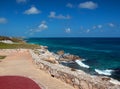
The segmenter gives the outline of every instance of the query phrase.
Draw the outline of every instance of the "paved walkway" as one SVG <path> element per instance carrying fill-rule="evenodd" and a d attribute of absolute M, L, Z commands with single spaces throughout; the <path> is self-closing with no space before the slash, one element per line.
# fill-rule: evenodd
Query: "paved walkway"
<path fill-rule="evenodd" d="M 74 89 L 73 87 L 59 80 L 52 77 L 43 71 L 38 69 L 35 65 L 33 65 L 31 56 L 28 51 L 21 52 L 17 51 L 19 52 L 11 52 L 7 53 L 3 52 L 0 51 L 0 55 L 7 55 L 7 57 L 3 60 L 2 61 L 1 63 L 0 61 L 0 76 L 22 76 L 27 77 L 33 80 L 40 86 L 44 89 Z"/>

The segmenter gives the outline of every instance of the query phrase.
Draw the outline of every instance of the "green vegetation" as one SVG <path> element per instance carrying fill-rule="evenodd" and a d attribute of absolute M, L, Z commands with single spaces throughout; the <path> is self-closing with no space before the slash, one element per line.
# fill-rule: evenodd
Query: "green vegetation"
<path fill-rule="evenodd" d="M 0 60 L 5 58 L 7 56 L 1 56 L 0 54 Z"/>
<path fill-rule="evenodd" d="M 33 49 L 40 48 L 40 46 L 38 45 L 33 44 L 29 44 L 24 41 L 20 38 L 10 37 L 0 36 L 0 40 L 9 40 L 13 42 L 13 44 L 11 44 L 0 42 L 0 49 L 17 49 L 21 48 L 26 49 Z"/>
<path fill-rule="evenodd" d="M 21 48 L 30 49 L 40 48 L 40 46 L 38 45 L 30 44 L 24 43 L 12 44 L 8 44 L 0 42 L 0 49 L 17 49 Z"/>
<path fill-rule="evenodd" d="M 0 40 L 9 40 L 16 43 L 25 43 L 22 38 L 9 37 L 1 36 L 0 35 Z"/>

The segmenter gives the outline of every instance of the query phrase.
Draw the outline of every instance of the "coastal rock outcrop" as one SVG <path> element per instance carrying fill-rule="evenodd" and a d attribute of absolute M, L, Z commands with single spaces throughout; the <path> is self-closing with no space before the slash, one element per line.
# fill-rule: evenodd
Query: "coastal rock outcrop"
<path fill-rule="evenodd" d="M 57 51 L 57 54 L 61 56 L 64 54 L 64 50 L 59 50 L 61 51 Z"/>
<path fill-rule="evenodd" d="M 9 44 L 13 44 L 13 41 L 9 40 L 1 40 L 0 42 Z"/>
<path fill-rule="evenodd" d="M 42 61 L 43 60 L 48 61 L 48 62 L 56 64 L 58 63 L 54 55 L 46 49 L 42 48 L 43 49 L 37 49 L 33 51 L 37 54 L 38 54 L 38 55 Z"/>
<path fill-rule="evenodd" d="M 59 61 L 68 61 L 66 62 L 70 61 L 81 60 L 81 58 L 79 56 L 67 53 L 66 53 L 62 50 L 58 51 L 57 53 L 59 56 Z"/>
<path fill-rule="evenodd" d="M 74 61 L 82 58 L 78 57 L 80 56 L 69 54 L 64 54 L 63 57 L 65 59 L 69 59 L 70 61 Z"/>
<path fill-rule="evenodd" d="M 111 78 L 103 76 L 102 77 L 88 74 L 84 72 L 81 70 L 76 70 L 75 68 L 75 70 L 68 67 L 63 66 L 59 64 L 55 64 L 42 60 L 40 56 L 36 58 L 35 54 L 36 55 L 38 56 L 38 54 L 36 54 L 32 51 L 34 50 L 30 50 L 30 52 L 34 61 L 34 62 L 38 67 L 39 69 L 43 70 L 49 74 L 53 77 L 61 80 L 62 81 L 67 83 L 74 87 L 76 89 L 120 89 L 120 84 L 119 84 L 120 82 Z M 48 52 L 47 52 L 47 54 L 53 54 Z"/>

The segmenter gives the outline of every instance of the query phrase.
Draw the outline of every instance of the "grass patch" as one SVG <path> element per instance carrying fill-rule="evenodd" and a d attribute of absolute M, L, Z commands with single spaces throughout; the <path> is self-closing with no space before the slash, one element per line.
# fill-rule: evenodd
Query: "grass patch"
<path fill-rule="evenodd" d="M 26 49 L 36 49 L 41 47 L 38 45 L 33 44 L 21 43 L 12 44 L 8 44 L 0 42 L 0 49 L 17 49 L 21 48 Z"/>
<path fill-rule="evenodd" d="M 31 44 L 26 43 L 22 38 L 8 37 L 4 36 L 0 36 L 0 41 L 3 40 L 9 40 L 13 42 L 13 44 L 11 44 L 0 42 L 0 49 L 17 49 L 21 48 L 26 49 L 37 49 L 41 47 L 39 45 Z"/>
<path fill-rule="evenodd" d="M 0 40 L 9 40 L 15 43 L 25 43 L 22 38 L 9 37 L 4 36 L 0 36 Z"/>
<path fill-rule="evenodd" d="M 0 54 L 0 60 L 5 58 L 7 56 L 1 56 Z"/>

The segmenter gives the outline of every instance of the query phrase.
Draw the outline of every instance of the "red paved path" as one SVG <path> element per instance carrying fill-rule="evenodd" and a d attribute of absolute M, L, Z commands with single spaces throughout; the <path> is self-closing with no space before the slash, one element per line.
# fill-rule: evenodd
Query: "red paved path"
<path fill-rule="evenodd" d="M 25 77 L 15 76 L 0 76 L 0 89 L 41 89 L 34 81 L 30 79 Z"/>

